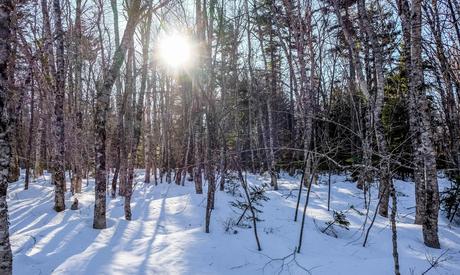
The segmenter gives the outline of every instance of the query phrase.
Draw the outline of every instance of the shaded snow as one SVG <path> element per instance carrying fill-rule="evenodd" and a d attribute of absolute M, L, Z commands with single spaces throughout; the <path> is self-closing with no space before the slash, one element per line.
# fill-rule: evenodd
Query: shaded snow
<path fill-rule="evenodd" d="M 332 175 L 331 209 L 343 210 L 351 223 L 349 231 L 337 228 L 338 239 L 319 232 L 332 217 L 332 211 L 327 212 L 327 176 L 320 177 L 319 184 L 313 186 L 307 216 L 301 253 L 284 261 L 275 260 L 290 255 L 298 243 L 300 222 L 293 222 L 299 179 L 282 174 L 280 181 L 280 191 L 266 191 L 270 200 L 265 203 L 257 226 L 263 251 L 257 251 L 252 229 L 235 227 L 230 233 L 225 232 L 224 224 L 229 218 L 238 219 L 240 213 L 228 205 L 235 198 L 225 192 L 216 191 L 216 209 L 212 212 L 211 234 L 204 233 L 205 195 L 195 195 L 193 183 L 187 182 L 185 187 L 164 183 L 158 185 L 144 184 L 142 171 L 138 171 L 132 202 L 133 221 L 124 221 L 123 198 L 107 199 L 108 228 L 104 230 L 92 230 L 92 221 L 94 197 L 94 181 L 83 181 L 83 191 L 78 197 L 80 205 L 77 211 L 69 210 L 73 198 L 66 194 L 66 211 L 57 214 L 52 210 L 54 193 L 48 175 L 31 183 L 29 190 L 23 191 L 23 180 L 9 185 L 9 201 L 11 241 L 14 257 L 14 274 L 252 274 L 305 274 L 304 267 L 314 274 L 393 274 L 390 225 L 388 220 L 377 216 L 366 247 L 362 247 L 363 237 L 361 228 L 364 218 L 362 191 L 355 188 L 355 184 L 347 181 L 345 175 Z M 426 248 L 423 244 L 421 227 L 413 224 L 414 216 L 414 185 L 408 182 L 396 181 L 398 195 L 398 241 L 401 269 L 402 274 L 419 274 L 429 267 L 426 257 L 437 257 L 447 249 L 446 260 L 427 274 L 460 274 L 460 229 L 449 225 L 444 218 L 440 218 L 439 233 L 442 250 Z M 255 185 L 269 182 L 269 177 L 248 174 L 249 183 Z M 374 186 L 370 217 L 378 200 Z M 440 179 L 441 188 L 449 183 L 444 179 Z M 304 202 L 305 191 L 302 195 L 301 206 Z"/>

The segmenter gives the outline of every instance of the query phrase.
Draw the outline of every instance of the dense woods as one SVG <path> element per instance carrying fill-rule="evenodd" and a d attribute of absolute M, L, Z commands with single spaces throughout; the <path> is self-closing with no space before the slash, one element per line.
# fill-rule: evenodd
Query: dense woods
<path fill-rule="evenodd" d="M 107 198 L 124 197 L 124 219 L 132 220 L 131 202 L 140 199 L 132 195 L 137 169 L 145 169 L 145 184 L 194 185 L 196 193 L 206 198 L 203 216 L 206 234 L 211 231 L 216 192 L 223 192 L 230 178 L 235 177 L 242 182 L 248 204 L 241 209 L 253 216 L 253 227 L 259 251 L 254 193 L 246 184 L 245 173 L 268 173 L 272 190 L 280 189 L 279 176 L 281 172 L 300 176 L 295 219 L 303 225 L 311 188 L 320 172 L 348 172 L 359 189 L 366 209 L 371 207 L 370 188 L 377 183 L 379 192 L 378 214 L 391 222 L 395 273 L 399 274 L 396 218 L 398 209 L 394 179 L 411 179 L 415 184 L 415 224 L 420 225 L 425 246 L 441 249 L 438 233 L 438 215 L 445 215 L 453 225 L 460 220 L 460 2 L 456 0 L 301 0 L 178 0 L 74 0 L 0 0 L 0 274 L 12 274 L 12 256 L 9 239 L 7 185 L 19 179 L 21 169 L 25 170 L 24 190 L 46 171 L 51 172 L 54 189 L 54 209 L 57 213 L 71 207 L 65 194 L 81 194 L 84 179 L 95 178 L 93 229 L 107 228 Z M 442 170 L 452 183 L 448 190 L 438 189 L 438 174 Z"/>

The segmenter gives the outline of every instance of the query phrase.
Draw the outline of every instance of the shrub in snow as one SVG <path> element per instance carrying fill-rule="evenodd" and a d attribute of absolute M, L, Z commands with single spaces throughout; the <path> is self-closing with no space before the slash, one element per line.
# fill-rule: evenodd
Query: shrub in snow
<path fill-rule="evenodd" d="M 225 181 L 225 192 L 235 197 L 242 197 L 242 195 L 240 189 L 241 184 L 240 183 L 238 177 L 234 174 L 230 174 L 230 173 L 226 176 Z"/>
<path fill-rule="evenodd" d="M 326 226 L 325 228 L 321 229 L 321 232 L 327 234 L 336 238 L 338 237 L 338 235 L 335 227 L 343 228 L 344 229 L 349 230 L 349 227 L 350 223 L 347 218 L 344 212 L 342 211 L 335 211 L 334 209 L 333 214 L 333 220 L 331 220 L 327 222 L 325 222 Z"/>
<path fill-rule="evenodd" d="M 261 207 L 263 201 L 268 201 L 269 199 L 265 194 L 265 190 L 263 187 L 255 186 L 249 186 L 249 193 L 252 206 L 254 211 L 256 215 L 258 214 L 262 213 Z M 231 206 L 243 212 L 242 213 L 236 223 L 237 226 L 244 226 L 244 220 L 251 220 L 248 202 L 244 200 L 235 199 L 235 201 L 229 202 Z M 261 221 L 257 216 L 255 216 L 256 221 Z M 249 227 L 251 226 L 246 226 Z"/>

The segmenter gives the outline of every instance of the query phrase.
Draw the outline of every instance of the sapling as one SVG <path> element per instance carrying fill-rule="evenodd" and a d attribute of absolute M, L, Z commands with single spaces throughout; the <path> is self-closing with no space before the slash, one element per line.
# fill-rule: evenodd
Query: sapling
<path fill-rule="evenodd" d="M 327 226 L 320 232 L 328 234 L 327 233 L 328 230 L 331 230 L 334 235 L 336 236 L 335 232 L 334 231 L 334 225 L 340 227 L 344 229 L 349 230 L 349 227 L 350 223 L 347 218 L 344 212 L 342 211 L 335 211 L 334 209 L 333 214 L 333 219 L 327 222 L 326 223 Z"/>

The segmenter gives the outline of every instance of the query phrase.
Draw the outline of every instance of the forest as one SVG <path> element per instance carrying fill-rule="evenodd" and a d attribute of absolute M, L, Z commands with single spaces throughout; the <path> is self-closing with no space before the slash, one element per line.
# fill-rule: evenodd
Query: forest
<path fill-rule="evenodd" d="M 0 274 L 460 274 L 460 0 L 0 0 Z"/>

